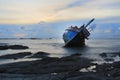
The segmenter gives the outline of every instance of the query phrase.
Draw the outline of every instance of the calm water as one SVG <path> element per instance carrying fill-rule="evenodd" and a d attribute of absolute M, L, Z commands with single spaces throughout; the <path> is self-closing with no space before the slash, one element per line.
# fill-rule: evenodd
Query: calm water
<path fill-rule="evenodd" d="M 67 56 L 72 54 L 79 53 L 84 54 L 81 56 L 90 58 L 94 59 L 97 59 L 99 61 L 102 59 L 99 56 L 100 53 L 107 52 L 107 53 L 110 52 L 119 52 L 120 50 L 120 39 L 96 39 L 86 40 L 86 46 L 81 48 L 67 48 L 63 47 L 64 45 L 64 44 L 63 40 L 57 39 L 48 39 L 50 40 L 46 39 L 40 40 L 39 39 L 35 40 L 25 39 L 21 40 L 17 39 L 19 40 L 0 40 L 1 45 L 6 44 L 14 44 L 12 45 L 16 44 L 20 45 L 29 46 L 29 49 L 25 50 L 10 50 L 12 49 L 6 50 L 2 50 L 0 51 L 0 55 L 11 54 L 21 52 L 30 52 L 35 53 L 41 51 L 50 53 L 50 56 L 54 57 L 58 57 Z M 11 61 L 8 60 L 3 60 L 3 61 L 1 60 L 2 63 L 10 61 L 9 62 Z"/>

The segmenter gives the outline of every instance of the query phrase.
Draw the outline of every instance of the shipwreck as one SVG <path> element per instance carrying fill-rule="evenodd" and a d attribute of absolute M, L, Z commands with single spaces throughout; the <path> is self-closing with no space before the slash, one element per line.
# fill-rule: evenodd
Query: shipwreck
<path fill-rule="evenodd" d="M 85 39 L 89 39 L 88 38 L 90 35 L 90 31 L 91 27 L 88 28 L 88 24 L 89 25 L 94 21 L 94 17 L 93 19 L 89 21 L 86 25 L 84 23 L 81 27 L 73 26 L 75 27 L 72 26 L 68 27 L 65 31 L 63 35 L 63 39 L 65 43 L 65 47 L 78 47 L 79 46 L 80 47 L 85 45 Z"/>

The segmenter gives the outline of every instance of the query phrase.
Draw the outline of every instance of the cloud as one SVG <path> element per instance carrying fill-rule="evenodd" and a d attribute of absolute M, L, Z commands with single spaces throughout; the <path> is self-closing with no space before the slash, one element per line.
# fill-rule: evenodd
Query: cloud
<path fill-rule="evenodd" d="M 119 4 L 120 2 L 119 0 L 93 0 L 85 5 L 95 7 L 95 5 L 98 9 L 98 7 L 101 8 L 99 7 L 104 8 L 110 8 L 108 9 L 120 6 Z"/>
<path fill-rule="evenodd" d="M 52 22 L 58 21 L 75 20 L 81 20 L 91 18 L 103 19 L 110 18 L 109 22 L 110 21 L 112 20 L 115 22 L 119 22 L 117 18 L 115 21 L 115 18 L 120 17 L 120 4 L 119 6 L 120 0 L 10 0 L 12 1 L 6 0 L 0 0 L 0 23 L 5 23 L 16 24 L 14 23 L 19 24 L 17 23 L 28 24 L 37 23 L 41 21 Z M 104 22 L 106 22 L 105 20 Z M 114 17 L 114 20 L 113 19 Z"/>
<path fill-rule="evenodd" d="M 11 0 L 13 1 L 5 0 L 0 0 L 0 13 L 1 11 L 0 15 L 1 13 L 0 17 L 2 18 L 6 18 L 6 19 L 2 21 L 1 19 L 0 23 L 36 23 L 40 21 L 51 21 L 51 17 L 53 19 L 52 15 L 53 16 L 54 16 L 56 12 L 54 11 L 58 8 L 69 3 L 70 2 L 74 1 L 72 0 L 65 0 L 67 1 L 63 0 Z M 13 19 L 17 19 L 15 20 L 10 20 L 11 18 Z"/>
<path fill-rule="evenodd" d="M 119 9 L 120 7 L 119 2 L 120 4 L 120 1 L 118 0 L 108 0 L 110 1 L 106 0 L 74 0 L 73 2 L 69 3 L 69 4 L 62 7 L 61 8 L 60 10 L 64 9 L 62 10 L 66 9 L 79 7 L 86 8 L 91 9 L 89 10 L 96 9 L 113 9 L 111 8 L 117 9 L 115 8 Z"/>
<path fill-rule="evenodd" d="M 18 34 L 14 34 L 15 37 L 25 37 L 26 35 L 27 34 L 19 33 Z"/>
<path fill-rule="evenodd" d="M 61 10 L 67 9 L 75 7 L 84 6 L 84 4 L 88 3 L 88 2 L 92 0 L 76 0 L 73 2 L 69 3 L 69 4 L 64 6 L 59 9 L 58 10 L 58 11 Z"/>
<path fill-rule="evenodd" d="M 19 37 L 29 38 L 33 37 L 34 38 L 48 38 L 52 37 L 56 38 L 54 37 L 58 38 L 58 37 L 62 39 L 62 35 L 64 32 L 64 31 L 68 26 L 75 25 L 79 26 L 83 24 L 83 23 L 87 23 L 89 21 L 87 20 L 67 20 L 65 21 L 49 22 L 50 23 L 46 22 L 40 22 L 37 24 L 30 24 L 26 25 L 28 24 L 22 25 L 24 24 L 20 25 L 0 25 L 0 32 L 2 32 L 2 34 L 0 34 L 0 38 L 4 37 L 9 38 L 9 37 L 12 38 L 21 38 Z M 97 23 L 96 26 L 95 30 L 92 32 L 91 36 L 92 36 L 96 37 L 94 36 L 100 37 L 110 35 L 110 36 L 114 38 L 115 37 L 117 36 L 111 36 L 112 35 L 119 35 L 120 33 L 120 28 L 119 30 L 120 26 L 119 28 L 120 24 L 118 23 L 103 23 L 101 24 Z M 20 28 L 23 27 L 25 28 Z"/>
<path fill-rule="evenodd" d="M 104 29 L 104 33 L 110 33 L 112 31 L 110 29 L 106 29 L 105 31 Z"/>
<path fill-rule="evenodd" d="M 120 30 L 120 27 L 118 27 L 118 30 Z"/>

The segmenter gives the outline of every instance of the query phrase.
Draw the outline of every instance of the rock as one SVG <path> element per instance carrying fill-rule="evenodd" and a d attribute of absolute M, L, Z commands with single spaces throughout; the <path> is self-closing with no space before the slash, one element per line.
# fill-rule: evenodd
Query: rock
<path fill-rule="evenodd" d="M 44 63 L 49 63 L 54 62 L 59 60 L 59 58 L 57 57 L 46 57 L 41 60 L 43 64 Z"/>
<path fill-rule="evenodd" d="M 120 61 L 116 62 L 115 62 L 111 65 L 115 68 L 119 68 L 120 70 Z"/>
<path fill-rule="evenodd" d="M 51 57 L 46 57 L 41 60 L 31 61 L 18 62 L 4 65 L 0 65 L 0 70 L 3 74 L 3 72 L 7 73 L 11 73 L 24 74 L 42 74 L 57 73 L 68 72 L 79 71 L 81 68 L 90 66 L 91 62 L 90 64 L 91 60 L 89 59 L 83 58 L 76 56 L 71 57 L 73 56 L 68 56 L 63 58 Z"/>
<path fill-rule="evenodd" d="M 120 80 L 120 76 L 115 78 L 117 79 L 115 80 Z"/>
<path fill-rule="evenodd" d="M 0 46 L 0 50 L 4 50 L 11 49 L 28 49 L 30 47 L 19 45 L 2 45 L 4 46 Z"/>
<path fill-rule="evenodd" d="M 41 60 L 31 61 L 27 61 L 12 63 L 0 65 L 0 73 L 4 73 L 17 74 L 29 75 L 33 74 L 37 76 L 32 77 L 32 76 L 25 77 L 21 80 L 119 80 L 120 78 L 120 61 L 111 63 L 97 64 L 96 63 L 96 68 L 93 69 L 97 71 L 95 72 L 89 72 L 91 71 L 85 72 L 80 72 L 81 69 L 86 68 L 86 69 L 94 64 L 90 61 L 94 61 L 93 60 L 81 57 L 79 54 L 73 54 L 73 55 L 60 58 L 56 57 L 45 57 L 50 54 L 43 52 L 39 52 L 35 54 L 32 56 L 37 57 L 41 57 L 42 54 L 43 58 Z M 16 56 L 22 56 L 23 58 L 23 54 L 18 54 L 20 55 L 17 55 L 13 58 L 16 58 Z M 0 76 L 0 79 L 4 80 L 3 77 Z M 32 54 L 30 53 L 25 53 L 30 55 Z M 19 78 L 14 78 L 16 80 Z M 12 80 L 10 79 L 9 79 L 7 80 Z M 11 78 L 13 79 L 13 77 Z"/>
<path fill-rule="evenodd" d="M 64 76 L 64 74 L 59 74 L 55 75 L 47 74 L 40 75 L 30 74 L 0 74 L 0 80 L 62 80 Z"/>
<path fill-rule="evenodd" d="M 119 56 L 120 58 L 120 52 L 113 52 L 115 53 L 111 53 L 113 57 Z"/>
<path fill-rule="evenodd" d="M 81 77 L 81 75 L 74 77 L 66 79 L 67 80 L 105 80 L 104 77 L 100 77 L 96 75 L 92 75 L 91 74 L 87 75 L 82 75 Z"/>
<path fill-rule="evenodd" d="M 77 54 L 73 54 L 70 56 L 79 56 L 80 58 L 81 54 L 79 53 L 75 53 Z"/>
<path fill-rule="evenodd" d="M 27 58 L 44 58 L 48 56 L 49 54 L 50 53 L 42 52 L 38 52 L 33 55 Z"/>
<path fill-rule="evenodd" d="M 119 77 L 120 75 L 120 68 L 115 68 L 111 70 L 107 73 L 111 76 L 114 77 Z"/>
<path fill-rule="evenodd" d="M 28 49 L 30 47 L 19 45 L 11 45 L 10 44 L 9 49 Z"/>
<path fill-rule="evenodd" d="M 9 47 L 5 45 L 6 46 L 0 46 L 0 50 L 7 50 Z"/>
<path fill-rule="evenodd" d="M 101 73 L 105 75 L 106 76 L 115 78 L 120 76 L 120 61 L 118 62 L 110 63 L 106 63 L 99 65 L 96 66 L 96 71 Z"/>
<path fill-rule="evenodd" d="M 114 59 L 112 58 L 105 58 L 104 60 L 108 62 L 110 61 L 114 61 Z"/>
<path fill-rule="evenodd" d="M 23 58 L 23 57 L 33 54 L 30 52 L 22 52 L 14 54 L 9 54 L 0 56 L 0 59 L 14 59 Z"/>
<path fill-rule="evenodd" d="M 107 54 L 105 53 L 100 54 L 101 57 L 107 57 Z"/>
<path fill-rule="evenodd" d="M 81 62 L 84 58 L 79 57 L 82 55 L 77 53 L 76 54 L 72 54 L 72 55 L 60 58 L 61 61 L 74 61 L 72 62 L 77 61 L 79 61 L 81 58 Z M 86 60 L 87 62 L 87 57 Z M 90 59 L 90 61 L 91 61 L 91 60 Z"/>

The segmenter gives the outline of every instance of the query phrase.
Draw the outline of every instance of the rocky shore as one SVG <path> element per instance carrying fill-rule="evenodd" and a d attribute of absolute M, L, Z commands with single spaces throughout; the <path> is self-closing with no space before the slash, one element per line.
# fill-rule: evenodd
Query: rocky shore
<path fill-rule="evenodd" d="M 29 47 L 21 45 L 0 45 L 0 50 L 4 50 L 11 49 L 28 49 Z"/>
<path fill-rule="evenodd" d="M 32 54 L 31 52 L 19 52 L 21 53 L 12 54 L 8 54 L 0 56 L 0 59 L 14 59 L 25 58 L 23 57 L 28 56 Z"/>
<path fill-rule="evenodd" d="M 30 61 L 15 62 L 15 63 L 4 64 L 0 65 L 0 80 L 120 80 L 120 61 L 114 61 L 114 58 L 112 63 L 105 63 L 101 64 L 93 63 L 94 60 L 86 58 L 85 58 L 80 55 L 83 55 L 78 53 L 68 56 L 59 58 L 57 57 L 48 57 L 49 53 L 43 52 L 39 52 L 32 54 L 34 53 L 28 52 L 21 52 L 23 53 L 19 53 L 0 56 L 1 60 L 2 58 L 6 59 L 11 58 L 11 59 L 18 58 L 16 59 L 25 58 L 40 58 L 40 60 Z M 107 58 L 111 58 L 112 59 L 114 57 L 119 56 L 120 52 L 115 52 L 117 53 L 101 53 L 100 55 L 103 59 Z"/>
<path fill-rule="evenodd" d="M 39 52 L 35 53 L 27 52 L 19 52 L 21 53 L 10 54 L 2 55 L 1 54 L 0 59 L 15 59 L 28 58 L 43 58 L 48 56 L 49 54 L 45 52 Z"/>

